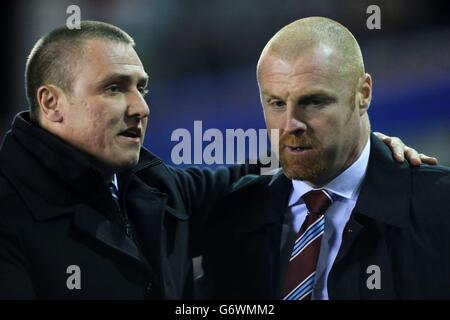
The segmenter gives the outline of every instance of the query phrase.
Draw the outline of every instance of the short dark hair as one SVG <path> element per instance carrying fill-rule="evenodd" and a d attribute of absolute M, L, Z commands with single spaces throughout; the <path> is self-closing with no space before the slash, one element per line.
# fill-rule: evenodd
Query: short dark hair
<path fill-rule="evenodd" d="M 25 82 L 27 98 L 30 108 L 30 115 L 32 120 L 38 121 L 39 113 L 39 103 L 37 99 L 36 93 L 39 87 L 45 84 L 52 84 L 57 86 L 66 92 L 71 92 L 74 79 L 73 71 L 83 56 L 83 45 L 85 40 L 96 39 L 103 39 L 126 44 L 135 45 L 134 39 L 124 31 L 117 27 L 107 23 L 95 21 L 81 21 L 81 29 L 69 29 L 65 26 L 59 27 L 43 37 L 35 44 L 26 62 L 25 77 Z"/>

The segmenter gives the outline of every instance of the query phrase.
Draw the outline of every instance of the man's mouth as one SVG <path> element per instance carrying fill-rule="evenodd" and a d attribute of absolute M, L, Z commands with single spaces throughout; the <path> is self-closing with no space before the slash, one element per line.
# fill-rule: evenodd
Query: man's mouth
<path fill-rule="evenodd" d="M 285 145 L 284 147 L 288 152 L 298 154 L 305 152 L 312 149 L 310 146 L 293 146 Z"/>
<path fill-rule="evenodd" d="M 131 127 L 119 133 L 119 135 L 124 137 L 132 141 L 136 141 L 140 142 L 141 137 L 142 135 L 142 131 L 140 128 L 136 127 Z"/>

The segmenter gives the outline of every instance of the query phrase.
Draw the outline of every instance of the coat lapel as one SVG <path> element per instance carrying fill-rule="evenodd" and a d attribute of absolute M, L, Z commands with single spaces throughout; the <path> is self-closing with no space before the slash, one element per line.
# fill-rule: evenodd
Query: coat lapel
<path fill-rule="evenodd" d="M 407 228 L 409 224 L 409 206 L 411 179 L 408 164 L 399 164 L 393 160 L 391 150 L 372 134 L 371 139 L 371 148 L 368 167 L 357 202 L 344 231 L 341 246 L 328 278 L 328 290 L 331 299 L 353 299 L 382 298 L 389 299 L 395 297 L 391 268 L 389 262 L 389 249 L 384 240 L 387 228 Z M 377 264 L 383 271 L 383 291 L 377 292 L 367 290 L 365 279 L 369 276 L 366 271 L 368 266 Z"/>
<path fill-rule="evenodd" d="M 157 275 L 158 280 L 158 284 L 161 290 L 162 298 L 165 294 L 165 288 L 164 283 L 165 270 L 169 270 L 165 256 L 166 239 L 163 231 L 164 211 L 167 195 L 156 191 L 141 182 L 136 178 L 127 193 L 126 206 L 126 210 L 137 232 L 139 244 L 143 247 L 146 257 Z"/>
<path fill-rule="evenodd" d="M 182 296 L 181 287 L 176 285 L 171 264 L 167 250 L 169 233 L 174 226 L 166 226 L 165 218 L 168 213 L 181 220 L 187 220 L 188 216 L 183 208 L 179 207 L 174 207 L 174 203 L 182 203 L 180 202 L 169 202 L 170 198 L 168 194 L 158 191 L 161 189 L 152 186 L 145 180 L 149 172 L 146 172 L 146 176 L 135 176 L 126 188 L 127 195 L 126 204 L 126 210 L 136 229 L 139 236 L 139 243 L 144 249 L 147 258 L 157 274 L 162 298 L 165 299 L 171 299 Z M 153 179 L 153 184 L 157 179 Z"/>
<path fill-rule="evenodd" d="M 80 204 L 75 207 L 73 222 L 74 227 L 83 233 L 111 248 L 133 259 L 141 264 L 148 269 L 148 266 L 144 260 L 137 247 L 132 240 L 128 238 L 124 232 L 119 228 L 120 227 L 94 209 L 84 204 Z"/>
<path fill-rule="evenodd" d="M 411 196 L 411 176 L 409 166 L 407 163 L 400 164 L 393 160 L 391 151 L 386 145 L 373 135 L 371 137 L 371 151 L 366 176 L 363 183 L 359 197 L 354 210 L 355 215 L 363 215 L 373 220 L 389 225 L 404 228 L 408 226 L 409 218 L 409 200 Z"/>

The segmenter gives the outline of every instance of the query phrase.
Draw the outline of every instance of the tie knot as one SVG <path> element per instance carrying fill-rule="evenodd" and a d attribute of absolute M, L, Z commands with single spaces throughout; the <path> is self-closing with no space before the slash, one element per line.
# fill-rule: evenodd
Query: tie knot
<path fill-rule="evenodd" d="M 332 202 L 332 197 L 328 192 L 323 189 L 313 190 L 308 192 L 302 196 L 308 210 L 308 213 L 311 213 L 323 215 L 328 208 Z"/>

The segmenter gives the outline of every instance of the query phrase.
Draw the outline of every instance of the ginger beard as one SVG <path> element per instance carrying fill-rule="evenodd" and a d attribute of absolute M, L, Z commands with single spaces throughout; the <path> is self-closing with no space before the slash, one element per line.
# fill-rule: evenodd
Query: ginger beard
<path fill-rule="evenodd" d="M 280 145 L 279 156 L 281 165 L 285 174 L 289 179 L 311 181 L 315 181 L 320 180 L 320 178 L 325 172 L 327 167 L 325 153 L 324 149 L 320 141 L 306 135 L 298 136 L 290 134 L 289 135 L 285 135 L 280 138 Z M 287 146 L 300 146 L 308 150 L 306 150 L 297 154 L 292 153 Z"/>

